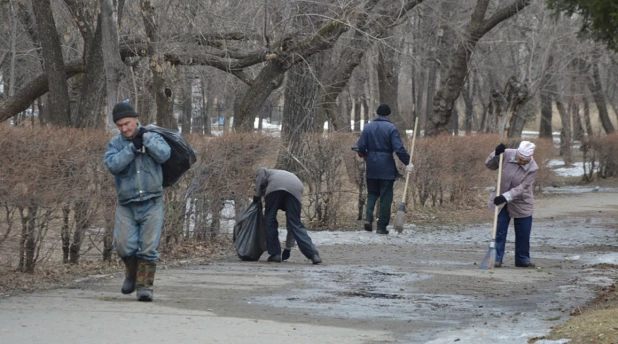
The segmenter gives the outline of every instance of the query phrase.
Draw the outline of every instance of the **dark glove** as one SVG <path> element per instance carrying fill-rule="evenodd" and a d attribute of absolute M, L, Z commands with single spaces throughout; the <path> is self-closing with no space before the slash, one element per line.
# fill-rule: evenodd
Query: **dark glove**
<path fill-rule="evenodd" d="M 261 199 L 262 198 L 258 196 L 254 196 L 253 199 L 253 203 L 258 203 Z"/>
<path fill-rule="evenodd" d="M 504 153 L 506 148 L 504 144 L 500 143 L 495 149 L 495 156 L 499 156 L 500 154 Z"/>
<path fill-rule="evenodd" d="M 494 201 L 494 205 L 496 205 L 497 206 L 507 202 L 506 198 L 504 196 L 500 195 L 500 196 L 495 197 Z"/>
<path fill-rule="evenodd" d="M 132 142 L 138 154 L 143 152 L 143 136 L 139 135 L 141 136 L 136 135 L 132 140 Z"/>
<path fill-rule="evenodd" d="M 143 137 L 143 134 L 147 132 L 147 130 L 142 126 L 140 126 L 137 131 L 135 136 L 138 137 Z"/>
<path fill-rule="evenodd" d="M 287 248 L 285 248 L 282 253 L 282 257 L 281 255 L 283 261 L 288 260 L 290 258 L 291 250 Z"/>

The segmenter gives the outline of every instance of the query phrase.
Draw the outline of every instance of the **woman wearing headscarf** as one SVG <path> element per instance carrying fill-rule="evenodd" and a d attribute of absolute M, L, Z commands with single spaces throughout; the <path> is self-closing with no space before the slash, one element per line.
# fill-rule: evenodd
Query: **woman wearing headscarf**
<path fill-rule="evenodd" d="M 493 212 L 495 206 L 502 206 L 498 216 L 495 242 L 496 246 L 496 256 L 495 267 L 501 267 L 504 254 L 508 228 L 511 218 L 514 220 L 515 238 L 515 267 L 535 267 L 530 258 L 529 249 L 533 210 L 533 184 L 538 170 L 538 166 L 533 158 L 535 144 L 528 141 L 522 141 L 517 149 L 506 149 L 505 145 L 501 143 L 495 149 L 486 159 L 486 167 L 496 171 L 499 167 L 499 155 L 504 153 L 500 185 L 501 195 L 496 195 L 495 190 L 491 195 L 489 201 L 490 208 Z"/>

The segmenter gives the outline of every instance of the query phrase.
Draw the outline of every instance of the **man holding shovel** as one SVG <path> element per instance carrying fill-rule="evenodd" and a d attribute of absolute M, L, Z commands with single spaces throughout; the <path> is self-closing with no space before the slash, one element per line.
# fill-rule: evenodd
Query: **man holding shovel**
<path fill-rule="evenodd" d="M 358 154 L 366 160 L 366 175 L 368 195 L 367 199 L 366 220 L 363 227 L 367 231 L 373 231 L 373 225 L 375 205 L 379 197 L 380 201 L 379 216 L 376 233 L 381 234 L 388 234 L 387 226 L 390 221 L 391 207 L 393 200 L 393 186 L 398 174 L 393 154 L 394 151 L 402 163 L 406 166 L 405 171 L 410 174 L 413 170 L 413 166 L 410 162 L 410 157 L 403 144 L 398 130 L 390 121 L 388 117 L 391 113 L 390 107 L 386 103 L 378 106 L 376 113 L 378 116 L 365 126 L 355 148 Z"/>
<path fill-rule="evenodd" d="M 495 242 L 496 250 L 494 267 L 501 267 L 504 254 L 508 228 L 511 218 L 514 218 L 515 238 L 515 267 L 535 267 L 530 258 L 529 247 L 533 209 L 533 184 L 539 168 L 533 158 L 535 144 L 528 141 L 522 141 L 517 149 L 506 149 L 505 144 L 499 144 L 486 160 L 486 167 L 496 171 L 499 167 L 499 156 L 503 154 L 502 176 L 499 182 L 501 194 L 497 196 L 495 190 L 491 195 L 489 201 L 490 210 L 497 206 L 502 206 L 498 213 Z"/>

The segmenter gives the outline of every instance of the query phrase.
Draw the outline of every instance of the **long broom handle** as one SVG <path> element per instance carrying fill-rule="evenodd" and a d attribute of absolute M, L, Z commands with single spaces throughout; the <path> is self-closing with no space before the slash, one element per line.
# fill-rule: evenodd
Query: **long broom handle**
<path fill-rule="evenodd" d="M 415 120 L 414 130 L 413 133 L 412 144 L 410 152 L 410 158 L 409 163 L 413 162 L 412 161 L 413 153 L 414 152 L 415 140 L 417 131 L 418 123 L 418 115 Z M 403 195 L 402 198 L 402 203 L 404 203 L 406 198 L 407 191 L 410 174 L 411 173 L 406 173 L 406 178 Z"/>
<path fill-rule="evenodd" d="M 501 153 L 499 159 L 498 179 L 497 183 L 496 192 L 496 197 L 500 195 L 500 189 L 501 181 L 502 169 L 503 159 L 504 153 Z M 500 206 L 495 206 L 494 217 L 492 235 L 492 239 L 495 240 L 497 229 L 497 223 Z"/>

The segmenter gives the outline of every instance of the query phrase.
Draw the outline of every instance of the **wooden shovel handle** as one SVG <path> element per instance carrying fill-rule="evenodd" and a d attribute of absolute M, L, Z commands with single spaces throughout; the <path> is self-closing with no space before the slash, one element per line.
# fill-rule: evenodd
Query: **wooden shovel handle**
<path fill-rule="evenodd" d="M 415 120 L 414 130 L 413 133 L 412 144 L 410 152 L 410 158 L 409 163 L 413 162 L 412 161 L 413 154 L 415 145 L 415 141 L 418 125 L 418 115 Z M 406 173 L 406 178 L 403 195 L 402 198 L 402 203 L 405 203 L 410 173 Z"/>
<path fill-rule="evenodd" d="M 504 152 L 499 157 L 498 179 L 497 183 L 496 192 L 496 197 L 500 195 L 500 188 L 501 182 L 502 168 Z M 492 235 L 492 239 L 495 240 L 497 229 L 497 225 L 498 215 L 500 210 L 500 206 L 495 206 L 494 217 Z"/>

